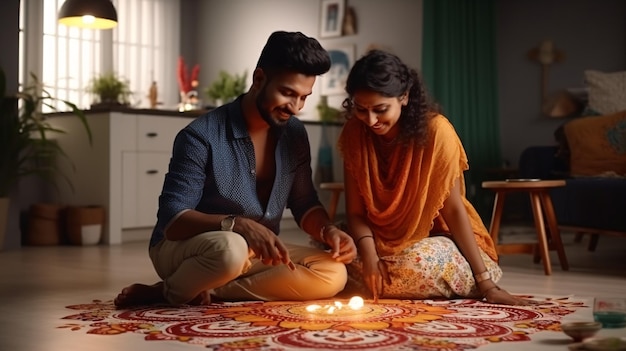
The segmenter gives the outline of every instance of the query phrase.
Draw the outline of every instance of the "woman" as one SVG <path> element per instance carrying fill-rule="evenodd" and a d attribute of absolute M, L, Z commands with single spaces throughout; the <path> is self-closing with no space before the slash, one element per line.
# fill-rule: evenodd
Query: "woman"
<path fill-rule="evenodd" d="M 452 125 L 427 98 L 422 84 L 415 70 L 410 69 L 395 55 L 374 49 L 358 60 L 350 71 L 346 85 L 348 96 L 343 105 L 348 117 L 338 142 L 344 161 L 346 208 L 348 228 L 358 248 L 359 258 L 348 266 L 351 278 L 361 282 L 374 297 L 415 299 L 443 297 L 448 298 L 459 297 L 482 298 L 491 303 L 522 304 L 528 303 L 495 285 L 502 275 L 494 244 L 479 215 L 466 198 L 463 172 L 469 168 L 463 147 Z"/>

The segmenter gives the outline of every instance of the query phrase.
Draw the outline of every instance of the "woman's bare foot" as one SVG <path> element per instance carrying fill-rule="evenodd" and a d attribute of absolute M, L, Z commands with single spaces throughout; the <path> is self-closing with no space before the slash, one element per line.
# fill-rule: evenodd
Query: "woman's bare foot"
<path fill-rule="evenodd" d="M 114 299 L 114 303 L 117 308 L 125 308 L 143 305 L 148 305 L 158 303 L 163 303 L 167 302 L 163 296 L 163 282 L 159 282 L 152 285 L 138 284 L 133 284 L 123 289 L 119 295 Z"/>

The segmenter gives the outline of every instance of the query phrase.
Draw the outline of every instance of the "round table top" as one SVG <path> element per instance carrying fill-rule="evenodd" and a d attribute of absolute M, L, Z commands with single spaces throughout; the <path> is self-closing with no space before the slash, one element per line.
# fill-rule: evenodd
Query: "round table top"
<path fill-rule="evenodd" d="M 482 182 L 482 187 L 488 189 L 529 189 L 544 188 L 561 187 L 566 185 L 566 180 L 551 180 L 529 179 L 506 179 L 508 180 L 496 181 L 486 181 Z"/>

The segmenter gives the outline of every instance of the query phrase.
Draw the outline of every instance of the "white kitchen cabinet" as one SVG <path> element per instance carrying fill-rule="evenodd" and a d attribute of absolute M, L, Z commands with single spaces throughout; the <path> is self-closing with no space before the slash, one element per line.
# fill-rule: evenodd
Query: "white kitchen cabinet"
<path fill-rule="evenodd" d="M 61 114 L 53 116 L 49 120 L 52 125 L 67 132 L 53 136 L 67 154 L 69 160 L 58 160 L 64 172 L 70 179 L 73 189 L 62 180 L 59 180 L 58 202 L 67 205 L 94 205 L 103 206 L 106 211 L 106 222 L 104 227 L 103 242 L 109 244 L 117 244 L 130 240 L 124 233 L 141 228 L 151 229 L 156 222 L 156 214 L 164 177 L 167 171 L 173 143 L 176 134 L 196 117 L 191 114 L 183 114 L 172 111 L 170 115 L 140 113 L 134 110 L 115 112 L 88 113 L 87 117 L 93 134 L 93 143 L 91 147 L 78 119 Z"/>

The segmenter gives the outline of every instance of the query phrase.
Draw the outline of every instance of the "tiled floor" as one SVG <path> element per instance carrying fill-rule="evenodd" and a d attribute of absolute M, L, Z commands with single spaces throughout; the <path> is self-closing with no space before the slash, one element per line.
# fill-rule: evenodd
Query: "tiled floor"
<path fill-rule="evenodd" d="M 158 280 L 147 257 L 147 242 L 135 242 L 117 246 L 55 247 L 25 247 L 19 250 L 0 253 L 0 351 L 94 350 L 142 350 L 148 348 L 152 351 L 183 349 L 187 350 L 200 349 L 196 346 L 158 342 L 149 344 L 133 335 L 110 337 L 87 335 L 83 332 L 74 332 L 55 328 L 65 322 L 60 318 L 72 312 L 63 307 L 70 304 L 85 303 L 94 299 L 107 300 L 113 298 L 122 287 L 137 281 L 148 283 Z M 601 237 L 596 253 L 586 251 L 586 242 L 574 244 L 572 235 L 564 235 L 566 250 L 571 266 L 570 271 L 561 271 L 556 256 L 553 252 L 553 275 L 544 276 L 542 265 L 533 263 L 529 255 L 502 256 L 501 261 L 505 275 L 500 282 L 501 286 L 514 293 L 533 293 L 570 296 L 626 296 L 626 238 Z M 295 241 L 300 236 L 293 233 L 285 233 L 286 240 Z M 615 332 L 626 334 L 626 328 Z M 563 344 L 553 349 L 566 349 Z"/>

